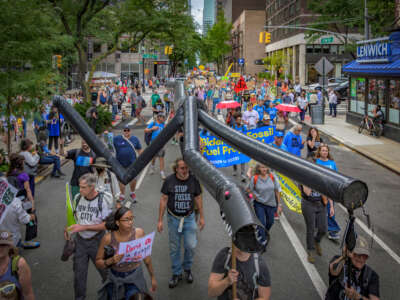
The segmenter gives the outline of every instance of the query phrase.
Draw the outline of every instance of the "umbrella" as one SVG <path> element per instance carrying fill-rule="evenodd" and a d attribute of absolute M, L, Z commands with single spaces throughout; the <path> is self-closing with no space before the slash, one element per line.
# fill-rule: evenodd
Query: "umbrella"
<path fill-rule="evenodd" d="M 276 106 L 277 109 L 281 111 L 290 112 L 301 112 L 301 111 L 296 105 L 284 104 L 280 104 Z"/>
<path fill-rule="evenodd" d="M 216 107 L 216 108 L 220 109 L 235 108 L 242 106 L 240 105 L 241 104 L 235 101 L 232 100 L 228 101 L 223 101 L 217 104 Z"/>

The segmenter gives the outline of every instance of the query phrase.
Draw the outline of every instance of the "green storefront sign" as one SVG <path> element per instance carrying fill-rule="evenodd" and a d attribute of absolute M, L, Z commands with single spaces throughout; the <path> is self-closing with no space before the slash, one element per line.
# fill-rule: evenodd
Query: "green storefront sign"
<path fill-rule="evenodd" d="M 329 44 L 333 43 L 334 39 L 333 37 L 329 37 L 327 38 L 321 38 L 321 44 Z"/>

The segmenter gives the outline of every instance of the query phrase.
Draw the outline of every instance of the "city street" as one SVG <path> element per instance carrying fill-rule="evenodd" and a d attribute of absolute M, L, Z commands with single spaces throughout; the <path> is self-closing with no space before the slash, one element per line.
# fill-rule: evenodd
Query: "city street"
<path fill-rule="evenodd" d="M 372 226 L 376 239 L 373 244 L 368 262 L 380 275 L 381 299 L 395 299 L 400 292 L 399 282 L 400 278 L 400 237 L 398 233 L 400 229 L 400 204 L 396 200 L 400 192 L 399 176 L 342 146 L 329 142 L 333 156 L 337 163 L 339 171 L 365 181 L 369 188 L 369 197 L 366 207 L 371 216 Z M 270 270 L 272 281 L 272 299 L 321 299 L 328 283 L 328 262 L 333 255 L 340 254 L 339 244 L 326 239 L 322 241 L 323 257 L 317 257 L 314 265 L 309 264 L 303 255 L 305 246 L 305 227 L 303 217 L 285 208 L 280 221 L 276 221 L 271 231 L 271 242 L 264 256 Z M 72 163 L 68 163 L 62 169 L 67 175 L 65 180 L 48 178 L 37 186 L 37 199 L 39 226 L 40 248 L 35 250 L 25 250 L 23 254 L 27 259 L 32 269 L 33 277 L 33 285 L 37 299 L 73 299 L 72 262 L 61 262 L 60 258 L 63 246 L 63 230 L 65 223 L 65 183 L 71 177 Z M 168 289 L 168 281 L 171 275 L 168 245 L 168 237 L 166 228 L 162 234 L 157 233 L 153 250 L 152 258 L 158 283 L 157 299 L 176 299 L 199 300 L 207 299 L 207 283 L 213 260 L 217 252 L 222 248 L 230 245 L 230 241 L 222 223 L 217 202 L 205 191 L 203 197 L 206 221 L 205 229 L 199 233 L 193 272 L 195 281 L 191 286 L 182 281 L 176 289 Z M 146 234 L 156 230 L 160 192 L 162 182 L 158 171 L 158 161 L 155 175 L 150 175 L 146 172 L 148 168 L 138 177 L 137 194 L 138 203 L 134 207 L 135 225 L 144 228 Z M 100 278 L 91 265 L 88 280 L 88 299 L 96 299 L 96 292 L 100 285 Z M 169 143 L 166 149 L 166 163 L 167 175 L 172 173 L 170 166 L 179 154 L 179 147 Z M 338 222 L 344 231 L 347 213 L 337 204 L 336 209 Z M 143 126 L 134 126 L 132 133 L 143 141 Z M 371 240 L 371 236 L 357 224 L 357 232 Z M 118 132 L 129 120 L 117 127 L 114 131 Z M 224 173 L 232 174 L 232 168 L 225 168 Z M 361 224 L 366 224 L 365 218 L 360 217 Z M 146 111 L 147 119 L 151 111 Z M 328 137 L 323 137 L 326 142 Z M 356 216 L 361 216 L 359 211 Z"/>

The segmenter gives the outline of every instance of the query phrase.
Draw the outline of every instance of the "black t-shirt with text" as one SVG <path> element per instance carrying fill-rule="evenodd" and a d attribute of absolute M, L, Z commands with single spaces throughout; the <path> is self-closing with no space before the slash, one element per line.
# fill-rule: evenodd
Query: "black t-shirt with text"
<path fill-rule="evenodd" d="M 353 271 L 353 282 L 352 286 L 356 288 L 356 289 L 362 296 L 367 297 L 371 294 L 377 297 L 380 297 L 379 288 L 379 275 L 373 270 L 369 266 L 365 265 L 361 271 Z M 329 273 L 329 287 L 326 296 L 325 300 L 340 300 L 345 299 L 344 295 L 344 291 L 343 282 L 344 284 L 343 270 L 337 277 Z M 336 255 L 332 258 L 330 262 L 331 263 L 335 260 L 341 256 Z M 369 276 L 366 275 L 367 269 L 368 269 Z"/>
<path fill-rule="evenodd" d="M 70 182 L 72 186 L 78 186 L 79 184 L 79 178 L 83 175 L 87 173 L 92 173 L 92 168 L 90 164 L 94 163 L 96 159 L 96 155 L 91 149 L 88 153 L 80 149 L 74 149 L 69 151 L 68 150 L 66 158 L 68 159 L 72 159 L 74 162 L 74 168 L 73 173 L 71 178 L 71 182 Z"/>
<path fill-rule="evenodd" d="M 252 253 L 247 261 L 243 262 L 237 259 L 237 266 L 236 268 L 239 273 L 237 285 L 237 295 L 240 300 L 253 300 L 253 292 L 255 288 L 254 284 L 253 277 L 256 273 L 255 261 Z M 225 267 L 225 265 L 230 248 L 226 247 L 219 251 L 213 263 L 211 272 L 218 274 L 224 274 L 224 279 L 227 275 L 228 271 Z M 267 287 L 271 286 L 271 280 L 269 271 L 267 266 L 265 262 L 261 256 L 259 256 L 258 261 L 259 267 L 259 271 L 257 283 L 258 286 Z M 221 300 L 228 300 L 232 299 L 232 289 L 233 288 L 229 287 L 216 299 Z M 231 269 L 231 257 L 228 262 L 227 268 Z"/>
<path fill-rule="evenodd" d="M 312 141 L 312 137 L 310 135 L 309 138 L 308 136 L 306 140 L 307 142 L 307 149 L 308 157 L 311 152 L 316 152 L 319 146 L 323 143 L 323 139 L 321 137 L 319 141 L 315 141 L 314 143 L 314 147 L 312 148 L 308 145 L 308 141 Z"/>
<path fill-rule="evenodd" d="M 167 203 L 168 210 L 172 212 L 172 214 L 179 216 L 186 216 L 192 213 L 194 208 L 194 198 L 201 194 L 201 189 L 200 185 L 198 181 L 193 175 L 189 175 L 188 179 L 184 181 L 178 179 L 175 174 L 171 174 L 164 182 L 161 191 L 161 193 L 168 196 L 168 205 Z"/>

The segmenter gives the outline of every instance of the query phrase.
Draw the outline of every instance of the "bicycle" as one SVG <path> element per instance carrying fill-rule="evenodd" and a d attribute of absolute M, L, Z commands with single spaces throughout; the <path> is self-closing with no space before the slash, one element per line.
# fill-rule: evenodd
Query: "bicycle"
<path fill-rule="evenodd" d="M 358 131 L 358 132 L 360 135 L 365 128 L 369 133 L 371 135 L 375 136 L 379 138 L 382 135 L 383 131 L 383 126 L 382 121 L 376 120 L 375 119 L 371 120 L 368 116 L 369 115 L 365 115 L 360 124 Z"/>

